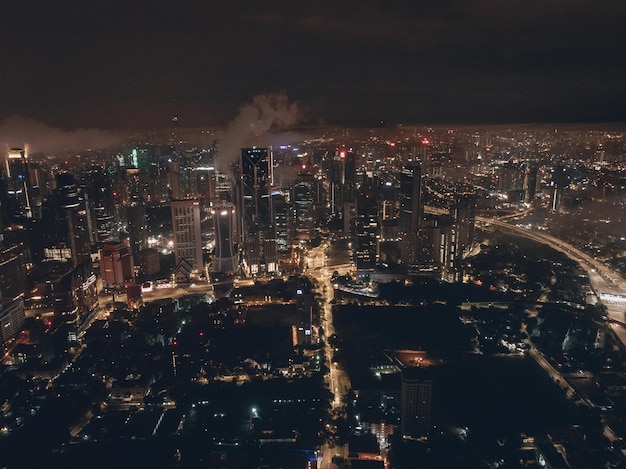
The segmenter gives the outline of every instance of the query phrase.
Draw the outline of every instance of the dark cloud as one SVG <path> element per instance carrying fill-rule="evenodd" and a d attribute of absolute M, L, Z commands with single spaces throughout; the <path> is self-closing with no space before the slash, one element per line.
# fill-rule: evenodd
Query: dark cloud
<path fill-rule="evenodd" d="M 19 113 L 68 129 L 84 127 L 143 128 L 166 125 L 175 113 L 186 126 L 227 124 L 253 96 L 286 90 L 290 96 L 317 113 L 308 118 L 350 123 L 386 121 L 451 122 L 589 120 L 626 120 L 626 91 L 621 83 L 626 70 L 626 56 L 621 49 L 626 41 L 626 2 L 570 0 L 514 0 L 341 1 L 297 2 L 287 1 L 189 2 L 92 0 L 81 2 L 7 2 L 0 20 L 2 72 L 0 76 L 0 119 Z"/>

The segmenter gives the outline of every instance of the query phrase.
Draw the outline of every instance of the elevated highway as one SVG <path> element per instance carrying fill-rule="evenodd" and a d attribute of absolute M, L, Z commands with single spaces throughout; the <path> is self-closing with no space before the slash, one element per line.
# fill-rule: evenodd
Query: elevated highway
<path fill-rule="evenodd" d="M 591 284 L 598 297 L 606 304 L 617 304 L 622 306 L 622 313 L 626 308 L 626 281 L 617 273 L 608 267 L 602 262 L 594 258 L 572 245 L 549 234 L 514 225 L 498 218 L 491 218 L 476 216 L 476 221 L 486 227 L 492 226 L 497 227 L 518 236 L 524 237 L 546 245 L 566 255 L 571 259 L 579 263 L 581 267 L 588 272 Z M 432 207 L 425 207 L 425 213 L 442 214 L 447 214 L 448 210 Z M 623 314 L 619 321 L 624 322 Z"/>
<path fill-rule="evenodd" d="M 598 297 L 606 307 L 612 328 L 623 344 L 626 344 L 626 282 L 623 277 L 608 267 L 601 261 L 596 259 L 572 245 L 549 234 L 514 225 L 496 218 L 476 217 L 476 221 L 487 228 L 491 226 L 499 228 L 515 235 L 530 239 L 548 246 L 566 255 L 571 259 L 577 262 L 588 274 L 592 288 Z M 431 213 L 448 213 L 442 209 L 428 208 L 424 211 Z"/>

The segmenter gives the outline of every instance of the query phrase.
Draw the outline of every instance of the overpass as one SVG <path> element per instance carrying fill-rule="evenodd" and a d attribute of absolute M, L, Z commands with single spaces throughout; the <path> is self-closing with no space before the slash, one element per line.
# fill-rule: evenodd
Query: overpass
<path fill-rule="evenodd" d="M 548 234 L 509 224 L 500 220 L 482 217 L 475 217 L 477 221 L 487 226 L 492 225 L 507 231 L 515 235 L 530 239 L 548 246 L 564 254 L 576 262 L 587 272 L 592 287 L 598 297 L 606 307 L 610 325 L 616 335 L 622 343 L 626 345 L 626 281 L 617 273 L 598 260 L 568 243 Z"/>
<path fill-rule="evenodd" d="M 481 217 L 476 217 L 476 221 L 480 222 L 486 226 L 493 225 L 508 231 L 516 235 L 524 237 L 546 245 L 566 255 L 571 259 L 579 263 L 581 267 L 587 271 L 589 275 L 591 283 L 596 293 L 602 298 L 603 294 L 606 297 L 612 296 L 626 299 L 626 282 L 621 276 L 601 262 L 568 243 L 546 233 L 540 232 L 517 226 L 496 219 Z"/>

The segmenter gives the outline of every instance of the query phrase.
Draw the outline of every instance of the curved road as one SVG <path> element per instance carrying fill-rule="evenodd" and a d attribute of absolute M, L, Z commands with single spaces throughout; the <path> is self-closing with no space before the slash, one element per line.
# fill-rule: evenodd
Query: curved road
<path fill-rule="evenodd" d="M 507 230 L 515 234 L 541 243 L 563 253 L 576 262 L 588 273 L 591 284 L 599 299 L 601 299 L 607 308 L 608 315 L 611 320 L 611 326 L 623 344 L 626 344 L 625 312 L 626 308 L 626 281 L 617 273 L 601 262 L 568 243 L 548 234 L 531 230 L 513 225 L 496 219 L 481 217 L 476 217 L 476 220 L 486 225 L 493 225 Z M 606 301 L 606 295 L 615 295 L 616 301 Z"/>
<path fill-rule="evenodd" d="M 617 273 L 601 262 L 568 243 L 546 233 L 534 231 L 511 224 L 499 219 L 476 216 L 475 220 L 487 226 L 492 225 L 507 230 L 513 234 L 527 238 L 546 245 L 566 255 L 571 259 L 577 262 L 588 274 L 593 289 L 598 297 L 607 308 L 608 317 L 611 321 L 611 326 L 623 344 L 626 344 L 626 281 Z M 425 207 L 425 212 L 436 214 L 449 214 L 448 210 L 432 207 Z"/>

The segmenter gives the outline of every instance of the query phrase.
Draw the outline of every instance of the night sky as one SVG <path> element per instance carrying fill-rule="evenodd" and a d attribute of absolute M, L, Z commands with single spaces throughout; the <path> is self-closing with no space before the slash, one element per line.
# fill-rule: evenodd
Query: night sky
<path fill-rule="evenodd" d="M 377 123 L 432 123 L 603 122 L 626 121 L 626 1 L 532 0 L 521 1 L 492 0 L 280 1 L 103 1 L 13 1 L 3 1 L 0 10 L 0 121 L 18 114 L 68 131 L 76 128 L 131 129 L 167 126 L 176 114 L 184 127 L 226 125 L 239 111 L 239 107 L 258 95 L 283 92 L 299 104 L 308 123 L 325 122 L 342 125 L 371 125 Z"/>

